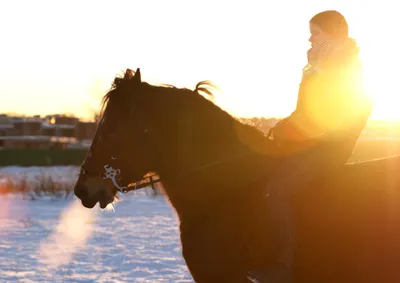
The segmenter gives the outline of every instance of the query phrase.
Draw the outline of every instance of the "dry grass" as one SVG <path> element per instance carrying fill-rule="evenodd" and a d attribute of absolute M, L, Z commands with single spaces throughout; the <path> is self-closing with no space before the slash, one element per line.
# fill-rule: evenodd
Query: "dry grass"
<path fill-rule="evenodd" d="M 73 189 L 75 180 L 60 182 L 50 175 L 43 170 L 39 175 L 32 178 L 25 174 L 16 178 L 0 173 L 0 195 L 13 194 L 18 194 L 22 195 L 24 199 L 31 200 L 36 200 L 45 197 L 53 200 L 60 199 L 68 199 L 74 196 L 74 192 Z M 157 184 L 155 189 L 148 187 L 141 189 L 140 191 L 149 197 L 156 197 L 162 194 L 161 186 Z"/>
<path fill-rule="evenodd" d="M 55 180 L 50 176 L 42 172 L 40 175 L 33 179 L 29 179 L 27 175 L 22 176 L 16 180 L 6 175 L 0 176 L 0 194 L 4 195 L 10 193 L 17 194 L 21 194 L 25 199 L 34 200 L 44 197 L 48 197 L 54 200 L 62 198 L 63 199 L 70 199 L 73 195 L 73 182 L 59 182 Z"/>

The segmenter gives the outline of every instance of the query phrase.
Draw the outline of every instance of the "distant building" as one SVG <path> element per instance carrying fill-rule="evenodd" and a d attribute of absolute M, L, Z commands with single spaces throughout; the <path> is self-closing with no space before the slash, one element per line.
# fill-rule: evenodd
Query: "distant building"
<path fill-rule="evenodd" d="M 42 126 L 42 122 L 38 119 L 26 119 L 28 120 L 21 121 L 17 121 L 12 124 L 14 124 L 14 128 L 13 135 L 20 136 L 36 136 L 41 135 Z"/>
<path fill-rule="evenodd" d="M 12 118 L 14 117 L 10 117 L 4 114 L 0 114 L 0 137 L 2 136 L 6 136 L 13 135 L 14 133 L 14 121 L 17 120 Z"/>
<path fill-rule="evenodd" d="M 11 135 L 14 128 L 14 125 L 12 124 L 0 124 L 0 137 L 2 136 L 6 136 Z"/>
<path fill-rule="evenodd" d="M 70 137 L 76 137 L 76 125 L 64 124 L 54 124 L 42 123 L 41 128 L 41 134 L 47 136 Z"/>
<path fill-rule="evenodd" d="M 81 122 L 78 118 L 61 115 L 50 115 L 43 118 L 37 115 L 32 117 L 15 117 L 2 114 L 0 116 L 0 148 L 42 148 L 46 149 L 53 148 L 80 147 L 89 147 L 96 131 L 96 122 Z"/>
<path fill-rule="evenodd" d="M 45 121 L 46 121 L 51 124 L 55 124 L 70 125 L 74 125 L 78 124 L 79 120 L 79 118 L 55 114 L 57 115 L 49 115 L 45 117 Z"/>

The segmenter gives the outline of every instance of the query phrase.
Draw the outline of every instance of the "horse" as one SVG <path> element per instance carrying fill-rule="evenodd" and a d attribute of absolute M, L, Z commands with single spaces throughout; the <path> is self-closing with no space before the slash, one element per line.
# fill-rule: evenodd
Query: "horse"
<path fill-rule="evenodd" d="M 93 208 L 98 202 L 102 209 L 114 202 L 120 192 L 125 193 L 158 182 L 180 220 L 180 235 L 183 257 L 194 280 L 199 283 L 226 282 L 238 283 L 251 282 L 247 272 L 265 267 L 270 261 L 273 243 L 268 232 L 268 218 L 265 200 L 265 184 L 284 154 L 264 132 L 232 116 L 213 102 L 212 83 L 205 81 L 199 82 L 194 90 L 166 85 L 153 85 L 142 81 L 139 68 L 134 72 L 128 68 L 123 76 L 116 76 L 111 88 L 104 97 L 101 115 L 93 141 L 82 165 L 74 189 L 75 194 L 86 208 Z M 400 177 L 397 173 L 400 167 L 400 155 L 392 157 L 347 164 L 335 171 L 314 181 L 291 199 L 298 234 L 293 271 L 294 283 L 378 282 L 400 282 L 400 272 L 397 265 L 400 259 L 399 199 Z"/>

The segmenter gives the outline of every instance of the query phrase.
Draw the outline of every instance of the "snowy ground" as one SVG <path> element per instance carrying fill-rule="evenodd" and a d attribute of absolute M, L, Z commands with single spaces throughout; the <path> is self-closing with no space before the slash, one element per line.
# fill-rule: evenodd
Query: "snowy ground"
<path fill-rule="evenodd" d="M 101 211 L 98 207 L 92 210 L 86 209 L 76 200 L 57 200 L 43 199 L 28 201 L 17 195 L 8 195 L 0 196 L 0 282 L 159 282 L 193 282 L 182 257 L 179 240 L 178 221 L 173 211 L 163 198 L 130 193 L 122 198 L 117 204 L 114 212 Z M 8 176 L 16 179 L 24 175 L 34 179 L 37 174 L 49 173 L 71 181 L 76 176 L 77 168 L 71 167 L 50 167 L 46 168 L 34 167 L 2 167 L 0 171 L 0 177 Z"/>

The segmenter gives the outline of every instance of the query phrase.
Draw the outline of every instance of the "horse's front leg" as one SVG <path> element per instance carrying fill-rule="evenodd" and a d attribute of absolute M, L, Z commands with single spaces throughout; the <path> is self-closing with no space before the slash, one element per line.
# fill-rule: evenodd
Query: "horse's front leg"
<path fill-rule="evenodd" d="M 247 269 L 243 260 L 240 256 L 241 252 L 240 249 L 231 248 L 227 249 L 222 242 L 218 243 L 213 241 L 197 241 L 193 242 L 194 239 L 186 240 L 183 236 L 182 243 L 183 256 L 191 274 L 196 283 L 219 283 L 223 282 L 236 283 L 247 283 L 251 282 L 247 277 Z"/>

